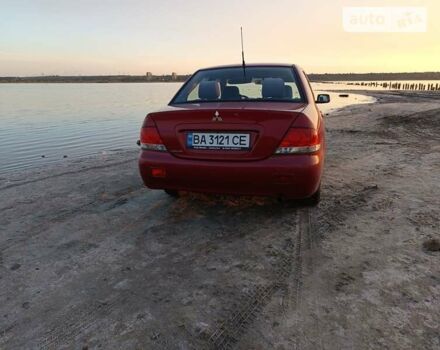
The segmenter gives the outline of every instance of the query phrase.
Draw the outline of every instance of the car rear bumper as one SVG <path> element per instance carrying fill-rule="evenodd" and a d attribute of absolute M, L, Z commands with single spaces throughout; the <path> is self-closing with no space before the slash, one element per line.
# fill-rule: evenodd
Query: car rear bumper
<path fill-rule="evenodd" d="M 310 155 L 291 155 L 273 156 L 267 159 L 256 161 L 207 161 L 184 159 L 178 158 L 167 152 L 141 151 L 139 159 L 140 172 L 145 185 L 152 189 L 167 189 L 214 193 L 231 194 L 281 196 L 289 198 L 306 198 L 312 196 L 319 188 L 323 166 L 322 153 Z M 166 173 L 165 177 L 152 177 L 152 168 L 164 169 Z"/>

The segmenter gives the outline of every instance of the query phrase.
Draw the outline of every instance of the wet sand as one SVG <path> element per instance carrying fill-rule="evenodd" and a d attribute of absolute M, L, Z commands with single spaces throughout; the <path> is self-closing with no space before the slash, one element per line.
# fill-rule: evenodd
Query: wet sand
<path fill-rule="evenodd" d="M 327 151 L 322 203 L 316 209 L 295 206 L 265 198 L 224 197 L 186 194 L 175 201 L 161 192 L 144 189 L 138 175 L 135 152 L 102 155 L 33 171 L 2 176 L 0 180 L 0 348 L 109 349 L 230 349 L 437 349 L 440 345 L 440 252 L 428 251 L 424 242 L 439 237 L 440 179 L 440 95 L 432 93 L 365 92 L 379 99 L 373 104 L 349 106 L 326 117 Z"/>

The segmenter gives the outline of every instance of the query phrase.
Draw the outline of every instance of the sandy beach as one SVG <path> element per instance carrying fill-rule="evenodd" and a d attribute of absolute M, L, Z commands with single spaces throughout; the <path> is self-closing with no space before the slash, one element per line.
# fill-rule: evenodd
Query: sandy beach
<path fill-rule="evenodd" d="M 440 345 L 440 251 L 427 241 L 440 238 L 440 95 L 435 92 L 370 92 L 363 92 L 378 98 L 376 103 L 346 107 L 326 117 L 327 156 L 321 205 L 314 208 L 296 206 L 268 198 L 225 197 L 189 194 L 173 200 L 160 191 L 152 191 L 143 187 L 137 170 L 137 152 L 111 153 L 29 171 L 4 175 L 0 179 L 0 349 L 311 349 L 438 349 Z"/>

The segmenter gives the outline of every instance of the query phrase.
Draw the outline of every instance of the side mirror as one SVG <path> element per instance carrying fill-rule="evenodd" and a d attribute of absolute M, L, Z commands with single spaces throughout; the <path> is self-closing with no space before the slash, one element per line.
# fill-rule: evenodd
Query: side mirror
<path fill-rule="evenodd" d="M 326 94 L 319 94 L 317 97 L 316 103 L 319 104 L 329 103 L 330 101 L 330 95 Z"/>

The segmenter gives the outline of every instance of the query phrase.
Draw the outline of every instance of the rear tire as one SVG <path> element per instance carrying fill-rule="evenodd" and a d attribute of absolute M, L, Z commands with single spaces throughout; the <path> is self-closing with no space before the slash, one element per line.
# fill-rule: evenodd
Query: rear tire
<path fill-rule="evenodd" d="M 179 196 L 179 192 L 176 190 L 165 189 L 164 192 L 170 196 L 174 198 L 178 198 Z"/>
<path fill-rule="evenodd" d="M 310 197 L 301 199 L 294 199 L 279 197 L 279 199 L 281 203 L 285 203 L 290 206 L 295 207 L 301 207 L 305 206 L 309 207 L 318 205 L 320 201 L 321 197 L 321 186 L 319 186 L 319 187 L 315 193 Z"/>
<path fill-rule="evenodd" d="M 319 186 L 318 190 L 310 197 L 305 199 L 305 204 L 309 206 L 316 206 L 319 204 L 321 197 L 321 186 Z"/>

